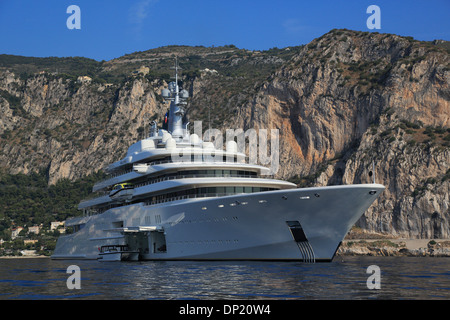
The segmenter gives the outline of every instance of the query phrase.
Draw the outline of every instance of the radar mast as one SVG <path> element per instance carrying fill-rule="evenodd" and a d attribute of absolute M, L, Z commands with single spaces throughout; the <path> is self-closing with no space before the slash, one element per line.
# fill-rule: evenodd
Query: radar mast
<path fill-rule="evenodd" d="M 171 101 L 170 106 L 169 112 L 168 127 L 168 131 L 177 142 L 183 140 L 184 133 L 182 120 L 185 112 L 183 106 L 188 104 L 186 101 L 189 96 L 188 92 L 184 89 L 180 91 L 178 84 L 178 70 L 182 70 L 181 69 L 178 64 L 178 60 L 176 56 L 175 61 L 175 65 L 171 69 L 175 69 L 175 81 L 169 83 L 168 89 L 162 89 L 162 97 L 166 100 Z"/>

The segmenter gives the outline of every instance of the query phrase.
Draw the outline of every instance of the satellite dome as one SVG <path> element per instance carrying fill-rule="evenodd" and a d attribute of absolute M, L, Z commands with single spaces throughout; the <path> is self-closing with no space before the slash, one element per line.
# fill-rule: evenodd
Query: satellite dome
<path fill-rule="evenodd" d="M 185 99 L 189 97 L 189 94 L 187 90 L 183 89 L 184 90 L 181 90 L 180 94 L 181 98 Z"/>
<path fill-rule="evenodd" d="M 172 136 L 170 133 L 166 132 L 164 132 L 162 138 L 162 142 L 165 143 L 166 143 L 167 140 L 173 137 Z"/>
<path fill-rule="evenodd" d="M 170 97 L 170 90 L 167 89 L 163 89 L 161 93 L 164 98 L 166 98 Z"/>
<path fill-rule="evenodd" d="M 176 148 L 176 142 L 173 138 L 169 138 L 166 142 L 165 144 L 165 148 L 168 149 L 172 149 Z"/>
<path fill-rule="evenodd" d="M 226 148 L 227 152 L 234 153 L 238 152 L 237 151 L 237 145 L 235 141 L 233 140 L 228 140 L 226 144 Z"/>
<path fill-rule="evenodd" d="M 190 141 L 192 144 L 196 144 L 199 143 L 199 139 L 200 140 L 198 135 L 197 134 L 194 134 L 190 135 Z"/>
<path fill-rule="evenodd" d="M 169 90 L 175 90 L 176 86 L 176 83 L 175 82 L 171 82 L 168 84 Z"/>

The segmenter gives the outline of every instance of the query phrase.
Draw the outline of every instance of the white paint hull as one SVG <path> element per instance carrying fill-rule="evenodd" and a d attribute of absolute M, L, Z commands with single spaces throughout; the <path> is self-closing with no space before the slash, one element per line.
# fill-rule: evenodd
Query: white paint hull
<path fill-rule="evenodd" d="M 152 235 L 144 239 L 148 251 L 142 250 L 139 259 L 146 260 L 295 260 L 304 261 L 309 259 L 294 238 L 286 221 L 298 221 L 303 229 L 315 261 L 331 261 L 340 243 L 353 225 L 364 213 L 385 188 L 378 184 L 364 184 L 272 191 L 213 198 L 186 199 L 150 206 L 135 204 L 111 209 L 101 214 L 80 218 L 85 220 L 85 226 L 76 233 L 59 237 L 52 259 L 78 259 L 82 257 L 89 259 L 98 259 L 98 247 L 109 244 L 124 244 L 126 236 L 116 231 L 110 231 L 118 221 L 123 221 L 123 227 L 156 226 L 164 231 L 165 251 L 158 251 Z"/>

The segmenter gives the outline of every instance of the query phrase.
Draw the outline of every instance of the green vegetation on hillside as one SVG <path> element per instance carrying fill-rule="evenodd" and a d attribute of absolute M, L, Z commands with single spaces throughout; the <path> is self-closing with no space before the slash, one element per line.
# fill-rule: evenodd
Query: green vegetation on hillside
<path fill-rule="evenodd" d="M 169 46 L 128 54 L 122 57 L 108 61 L 99 61 L 82 57 L 28 57 L 4 54 L 0 54 L 0 70 L 8 70 L 18 75 L 25 80 L 37 73 L 43 72 L 68 78 L 75 79 L 79 76 L 90 76 L 95 82 L 106 83 L 119 83 L 123 82 L 138 69 L 143 65 L 150 67 L 150 72 L 147 76 L 148 80 L 161 79 L 168 81 L 173 73 L 174 57 L 178 56 L 183 74 L 189 77 L 198 76 L 200 70 L 205 68 L 214 69 L 227 76 L 253 78 L 260 76 L 267 76 L 267 72 L 271 72 L 284 61 L 289 59 L 293 55 L 298 52 L 301 46 L 284 49 L 273 48 L 269 50 L 258 52 L 238 48 L 232 44 L 220 47 L 211 47 Z M 258 62 L 258 68 L 253 67 Z"/>
<path fill-rule="evenodd" d="M 81 57 L 48 57 L 42 58 L 34 57 L 16 56 L 14 55 L 0 54 L 0 69 L 7 69 L 19 75 L 24 78 L 34 73 L 45 71 L 49 73 L 54 73 L 65 74 L 75 76 L 86 75 L 91 76 L 95 76 L 100 70 L 102 63 L 92 59 Z"/>
<path fill-rule="evenodd" d="M 5 249 L 13 252 L 23 249 L 35 249 L 39 252 L 44 250 L 46 255 L 53 249 L 59 232 L 50 232 L 50 223 L 54 221 L 63 221 L 70 217 L 82 214 L 77 208 L 78 203 L 91 192 L 93 184 L 104 176 L 103 172 L 98 172 L 76 181 L 70 181 L 66 179 L 59 180 L 55 185 L 49 185 L 45 173 L 38 173 L 34 172 L 27 175 L 21 173 L 17 174 L 5 174 L 0 177 L 0 239 L 6 241 L 0 248 L 0 256 Z M 11 240 L 11 230 L 17 227 L 25 228 L 16 239 Z M 41 226 L 41 232 L 37 235 L 27 232 L 28 228 L 33 226 Z M 38 240 L 38 244 L 30 247 L 24 244 L 24 240 L 34 240 Z"/>

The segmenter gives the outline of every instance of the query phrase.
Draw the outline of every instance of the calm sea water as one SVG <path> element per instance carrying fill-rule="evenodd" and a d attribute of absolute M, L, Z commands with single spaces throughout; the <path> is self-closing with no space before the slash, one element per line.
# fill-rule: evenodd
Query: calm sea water
<path fill-rule="evenodd" d="M 338 257 L 331 263 L 306 264 L 293 262 L 127 262 L 71 261 L 57 261 L 45 258 L 22 259 L 0 259 L 0 300 L 15 299 L 136 299 L 143 300 L 150 299 L 167 300 L 171 299 L 226 300 L 240 300 L 275 299 L 279 300 L 302 299 L 346 299 L 381 299 L 385 300 L 410 299 L 450 299 L 450 258 L 382 257 Z M 371 265 L 377 265 L 381 271 L 381 289 L 369 290 L 366 283 L 368 277 L 367 268 Z M 69 276 L 66 269 L 71 265 L 76 265 L 80 268 L 81 278 L 81 289 L 68 289 L 66 282 Z"/>

